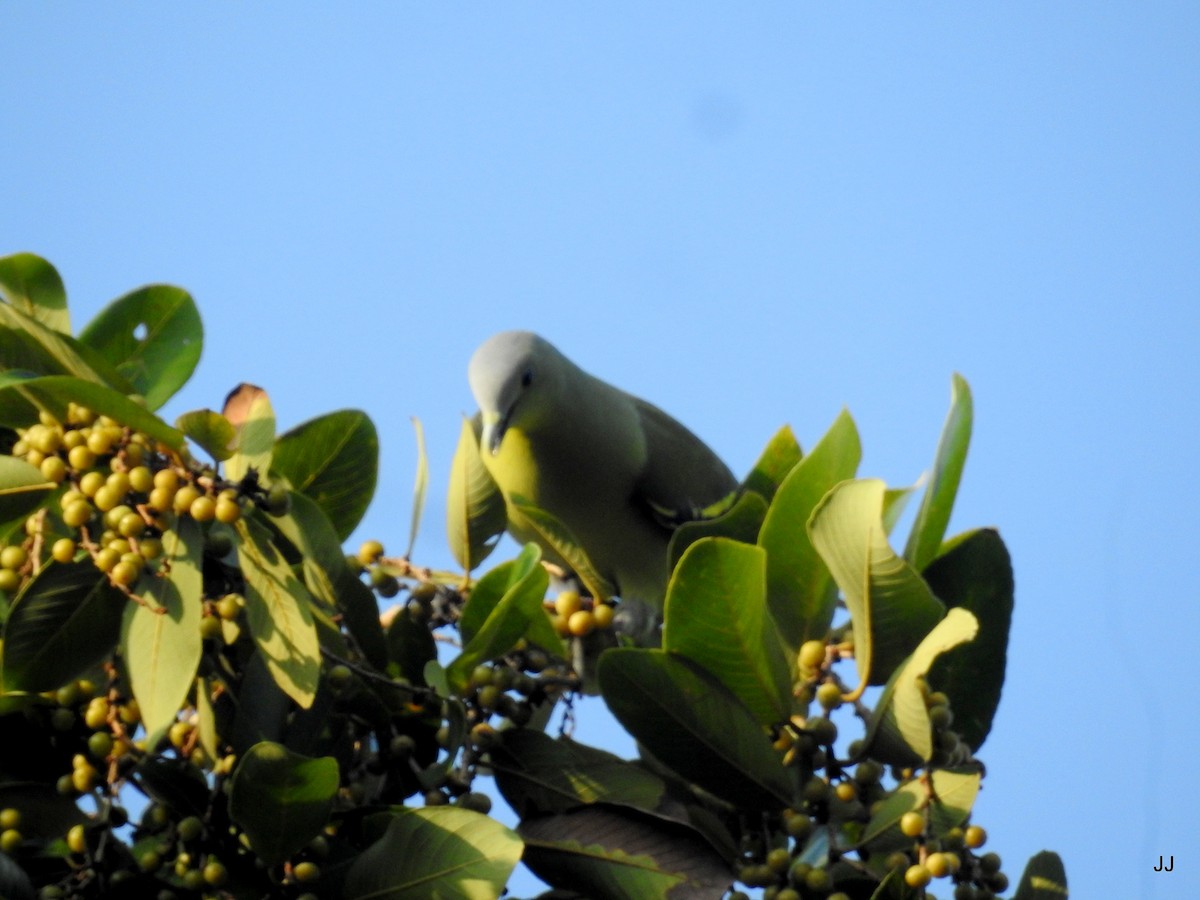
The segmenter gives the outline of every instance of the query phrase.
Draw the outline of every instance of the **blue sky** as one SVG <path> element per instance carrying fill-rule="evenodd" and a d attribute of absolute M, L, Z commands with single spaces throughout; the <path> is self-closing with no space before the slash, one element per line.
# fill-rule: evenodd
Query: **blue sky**
<path fill-rule="evenodd" d="M 360 534 L 404 547 L 415 458 L 410 416 L 421 417 L 429 439 L 433 482 L 416 558 L 447 567 L 442 506 L 459 413 L 472 411 L 464 367 L 474 347 L 493 331 L 520 326 L 540 331 L 587 369 L 659 404 L 698 431 L 740 473 L 783 422 L 810 447 L 845 405 L 857 419 L 865 445 L 862 473 L 909 484 L 929 465 L 955 370 L 970 380 L 976 399 L 976 435 L 952 529 L 997 524 L 1014 554 L 1018 594 L 1005 696 L 984 756 L 990 771 L 976 812 L 1014 879 L 1031 853 L 1048 846 L 1064 854 L 1074 897 L 1178 897 L 1194 889 L 1196 699 L 1198 388 L 1194 351 L 1200 330 L 1200 7 L 1184 3 L 1065 3 L 985 5 L 630 4 L 550 5 L 285 4 L 121 5 L 5 4 L 0 20 L 3 205 L 0 253 L 31 250 L 55 262 L 67 282 L 77 329 L 109 300 L 145 282 L 176 282 L 197 297 L 208 334 L 198 375 L 166 411 L 216 405 L 242 379 L 267 387 L 284 426 L 346 405 L 366 409 L 382 432 L 381 490 Z M 593 700 L 581 709 L 585 738 L 621 748 Z M 1153 873 L 1160 854 L 1176 855 L 1174 875 Z"/>

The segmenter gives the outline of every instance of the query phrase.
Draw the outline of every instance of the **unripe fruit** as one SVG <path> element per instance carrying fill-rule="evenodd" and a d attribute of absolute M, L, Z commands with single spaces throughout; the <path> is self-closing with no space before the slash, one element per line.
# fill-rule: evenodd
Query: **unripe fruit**
<path fill-rule="evenodd" d="M 123 537 L 138 537 L 146 530 L 146 523 L 138 513 L 134 512 L 129 512 L 121 517 L 117 525 L 117 530 Z"/>
<path fill-rule="evenodd" d="M 791 861 L 791 857 L 789 852 L 786 847 L 776 847 L 768 851 L 765 862 L 767 867 L 777 874 L 782 874 L 787 871 Z"/>
<path fill-rule="evenodd" d="M 216 605 L 217 612 L 220 617 L 228 621 L 236 620 L 242 608 L 243 604 L 242 598 L 237 594 L 231 594 L 226 595 L 219 600 Z"/>
<path fill-rule="evenodd" d="M 567 630 L 572 636 L 581 637 L 590 633 L 595 628 L 595 619 L 591 611 L 582 609 L 573 613 L 567 620 Z"/>
<path fill-rule="evenodd" d="M 201 496 L 200 491 L 193 486 L 189 485 L 184 485 L 177 490 L 174 496 L 172 503 L 173 509 L 178 513 L 183 513 L 189 510 L 193 502 Z"/>
<path fill-rule="evenodd" d="M 173 508 L 174 504 L 175 492 L 170 489 L 156 487 L 150 491 L 147 502 L 150 507 L 158 511 L 166 511 Z"/>
<path fill-rule="evenodd" d="M 65 478 L 67 473 L 66 463 L 58 456 L 48 456 L 42 462 L 40 468 L 43 477 L 49 481 L 57 484 L 62 482 Z"/>
<path fill-rule="evenodd" d="M 377 540 L 366 540 L 360 547 L 357 556 L 358 560 L 365 566 L 373 565 L 383 554 L 384 548 L 381 542 Z"/>
<path fill-rule="evenodd" d="M 84 714 L 84 723 L 93 730 L 98 731 L 106 726 L 110 708 L 108 700 L 102 696 L 90 700 Z"/>
<path fill-rule="evenodd" d="M 66 838 L 67 847 L 74 853 L 83 854 L 87 851 L 86 834 L 83 824 L 76 824 L 69 829 Z"/>
<path fill-rule="evenodd" d="M 103 512 L 107 512 L 122 504 L 125 497 L 125 493 L 117 489 L 110 483 L 106 483 L 97 490 L 93 500 L 96 508 Z"/>
<path fill-rule="evenodd" d="M 77 792 L 81 793 L 85 793 L 91 790 L 99 781 L 99 774 L 97 770 L 89 764 L 74 769 L 70 776 L 72 785 Z"/>
<path fill-rule="evenodd" d="M 113 435 L 107 428 L 94 428 L 89 435 L 87 441 L 87 446 L 90 451 L 97 456 L 107 454 L 111 449 L 114 438 Z"/>
<path fill-rule="evenodd" d="M 0 567 L 11 569 L 18 569 L 22 567 L 28 559 L 28 555 L 24 548 L 17 546 L 7 546 L 0 550 Z"/>
<path fill-rule="evenodd" d="M 824 682 L 816 689 L 816 699 L 822 708 L 828 711 L 836 710 L 842 703 L 842 695 L 841 690 L 838 685 L 832 682 Z"/>
<path fill-rule="evenodd" d="M 214 500 L 206 495 L 202 495 L 195 498 L 188 508 L 188 512 L 192 518 L 198 522 L 206 522 L 210 521 L 214 518 L 216 505 Z"/>
<path fill-rule="evenodd" d="M 599 630 L 606 630 L 612 626 L 615 611 L 613 605 L 602 603 L 597 603 L 594 607 L 592 611 L 595 623 L 595 627 Z"/>
<path fill-rule="evenodd" d="M 222 634 L 221 618 L 217 615 L 208 615 L 201 618 L 200 629 L 202 638 L 206 640 L 217 640 Z"/>
<path fill-rule="evenodd" d="M 221 497 L 217 499 L 215 507 L 215 517 L 217 521 L 229 524 L 237 521 L 241 515 L 241 509 L 237 501 L 225 497 Z"/>
<path fill-rule="evenodd" d="M 138 552 L 143 559 L 149 561 L 159 558 L 162 554 L 162 543 L 160 539 L 156 538 L 144 538 L 138 542 Z"/>
<path fill-rule="evenodd" d="M 61 563 L 65 563 L 69 562 L 74 558 L 76 551 L 76 545 L 74 541 L 68 538 L 61 538 L 54 543 L 51 549 L 51 555 L 54 560 Z"/>
<path fill-rule="evenodd" d="M 270 488 L 265 501 L 264 507 L 269 515 L 277 517 L 285 515 L 290 510 L 291 502 L 290 493 L 285 485 L 281 483 L 276 483 Z"/>
<path fill-rule="evenodd" d="M 976 825 L 971 825 L 964 831 L 964 840 L 965 846 L 972 849 L 976 849 L 984 845 L 987 839 L 987 833 L 983 827 Z"/>
<path fill-rule="evenodd" d="M 115 565 L 109 574 L 113 582 L 118 585 L 128 587 L 135 583 L 141 574 L 140 569 L 136 566 L 129 562 L 123 560 Z"/>
<path fill-rule="evenodd" d="M 21 581 L 20 576 L 14 571 L 10 569 L 0 569 L 0 591 L 8 593 L 15 593 L 19 588 Z"/>
<path fill-rule="evenodd" d="M 0 852 L 11 854 L 16 850 L 24 839 L 22 834 L 14 828 L 0 832 Z"/>
<path fill-rule="evenodd" d="M 297 864 L 293 867 L 292 874 L 295 880 L 299 883 L 307 883 L 317 880 L 320 876 L 320 869 L 316 864 L 310 861 L 305 861 Z"/>
<path fill-rule="evenodd" d="M 826 645 L 824 641 L 816 640 L 809 640 L 802 644 L 798 654 L 798 663 L 802 669 L 814 670 L 820 668 L 824 663 L 826 656 Z"/>
<path fill-rule="evenodd" d="M 183 819 L 178 823 L 177 830 L 177 834 L 180 839 L 186 842 L 198 839 L 203 831 L 203 823 L 200 818 L 194 816 L 190 816 Z"/>
<path fill-rule="evenodd" d="M 929 869 L 920 864 L 915 864 L 906 869 L 904 877 L 905 881 L 908 886 L 915 889 L 919 889 L 924 887 L 929 884 L 932 879 Z"/>
<path fill-rule="evenodd" d="M 87 445 L 78 445 L 69 450 L 67 459 L 71 468 L 77 471 L 86 472 L 90 475 L 99 474 L 88 471 L 96 464 L 96 455 Z M 92 491 L 99 487 L 99 484 L 95 484 Z"/>
<path fill-rule="evenodd" d="M 0 830 L 16 829 L 20 826 L 22 817 L 20 810 L 11 807 L 0 810 Z"/>
<path fill-rule="evenodd" d="M 485 794 L 478 792 L 469 792 L 458 798 L 456 805 L 486 815 L 491 812 L 492 804 L 491 799 Z"/>
<path fill-rule="evenodd" d="M 921 813 L 914 811 L 908 811 L 901 816 L 900 823 L 900 831 L 907 837 L 914 838 L 922 834 L 925 829 L 925 817 Z"/>
<path fill-rule="evenodd" d="M 582 600 L 578 591 L 572 590 L 565 590 L 556 597 L 554 603 L 556 613 L 564 618 L 568 618 L 574 613 L 578 611 L 582 608 Z"/>
<path fill-rule="evenodd" d="M 144 872 L 148 873 L 153 872 L 160 868 L 162 860 L 159 854 L 152 849 L 141 854 L 138 858 L 137 862 L 140 869 Z"/>
<path fill-rule="evenodd" d="M 113 746 L 113 740 L 111 734 L 105 731 L 97 731 L 89 737 L 87 745 L 89 753 L 96 759 L 101 760 L 106 759 L 112 750 Z"/>
<path fill-rule="evenodd" d="M 853 781 L 842 781 L 837 784 L 835 788 L 835 795 L 840 801 L 849 803 L 857 798 L 857 790 Z"/>
<path fill-rule="evenodd" d="M 178 473 L 173 469 L 167 468 L 155 472 L 153 476 L 153 484 L 154 488 L 162 489 L 173 492 L 178 488 L 179 484 Z"/>

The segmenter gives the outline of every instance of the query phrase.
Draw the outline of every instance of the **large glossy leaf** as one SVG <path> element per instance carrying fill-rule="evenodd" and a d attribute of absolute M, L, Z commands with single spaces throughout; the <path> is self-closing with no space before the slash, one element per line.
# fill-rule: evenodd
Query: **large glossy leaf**
<path fill-rule="evenodd" d="M 908 656 L 941 618 L 945 609 L 912 567 L 894 553 L 888 543 L 882 517 L 885 486 L 881 480 L 869 479 L 842 482 L 824 497 L 809 520 L 809 536 L 843 594 L 853 623 L 855 654 L 860 679 L 872 684 L 885 683 L 897 665 Z"/>
<path fill-rule="evenodd" d="M 279 687 L 302 707 L 310 706 L 315 695 L 320 671 L 319 645 L 310 607 L 312 599 L 304 585 L 296 578 L 262 526 L 252 520 L 241 519 L 236 526 L 239 535 L 238 556 L 245 582 L 246 614 L 251 633 L 271 673 Z"/>
<path fill-rule="evenodd" d="M 0 424 L 12 426 L 24 426 L 36 420 L 40 410 L 47 410 L 61 420 L 65 420 L 69 403 L 74 402 L 100 414 L 104 414 L 173 448 L 180 448 L 183 444 L 183 434 L 123 395 L 108 387 L 66 375 L 24 377 L 11 373 L 0 375 Z"/>
<path fill-rule="evenodd" d="M 328 609 L 339 611 L 348 630 L 370 663 L 381 671 L 387 666 L 387 652 L 377 604 L 371 591 L 349 571 L 337 534 L 322 508 L 307 496 L 293 491 L 288 514 L 268 520 L 298 550 L 305 584 L 313 595 L 324 603 Z"/>
<path fill-rule="evenodd" d="M 1063 863 L 1058 854 L 1050 851 L 1041 851 L 1030 859 L 1023 873 L 1013 900 L 1066 900 L 1068 893 L 1067 879 Z"/>
<path fill-rule="evenodd" d="M 328 820 L 339 785 L 338 762 L 332 757 L 310 758 L 290 751 L 279 743 L 263 742 L 252 747 L 242 756 L 232 778 L 229 805 L 230 816 L 245 832 L 255 853 L 269 865 L 280 863 L 301 849 L 322 831 Z"/>
<path fill-rule="evenodd" d="M 516 560 L 500 565 L 488 573 L 473 587 L 460 623 L 465 643 L 462 653 L 449 665 L 447 672 L 450 683 L 457 690 L 464 688 L 471 672 L 476 665 L 507 653 L 524 636 L 553 652 L 561 653 L 562 646 L 544 609 L 543 602 L 548 585 L 548 575 L 540 563 L 540 551 L 536 545 L 528 544 Z"/>
<path fill-rule="evenodd" d="M 289 430 L 276 441 L 272 461 L 273 470 L 288 479 L 293 488 L 313 499 L 327 515 L 341 541 L 346 540 L 362 518 L 374 494 L 377 479 L 379 446 L 375 426 L 366 414 L 357 410 L 340 410 L 318 417 Z"/>
<path fill-rule="evenodd" d="M 514 832 L 489 817 L 468 810 L 451 807 L 426 807 L 402 812 L 393 818 L 383 836 L 360 855 L 348 872 L 342 893 L 345 900 L 423 900 L 436 897 L 442 900 L 492 900 L 499 896 L 521 856 L 523 847 L 521 840 Z"/>
<path fill-rule="evenodd" d="M 560 814 L 524 820 L 518 830 L 526 845 L 523 860 L 540 878 L 565 891 L 594 898 L 647 898 L 698 897 L 717 898 L 723 896 L 731 880 L 730 868 L 719 855 L 694 829 L 675 823 L 662 821 L 633 809 L 600 804 Z"/>
<path fill-rule="evenodd" d="M 56 485 L 45 478 L 39 469 L 20 459 L 5 455 L 0 457 L 0 524 L 26 515 L 39 506 L 49 493 L 55 489 Z"/>
<path fill-rule="evenodd" d="M 599 684 L 606 703 L 617 720 L 663 764 L 686 779 L 746 811 L 776 810 L 794 801 L 793 771 L 783 768 L 779 756 L 752 712 L 727 688 L 692 661 L 663 651 L 619 648 L 602 653 L 598 667 Z"/>
<path fill-rule="evenodd" d="M 217 462 L 222 462 L 230 458 L 235 450 L 237 434 L 233 426 L 223 415 L 208 409 L 201 409 L 185 413 L 177 418 L 175 425 L 184 435 L 203 449 Z"/>
<path fill-rule="evenodd" d="M 199 525 L 191 517 L 181 516 L 163 536 L 163 557 L 170 573 L 141 579 L 143 603 L 128 603 L 123 618 L 120 648 L 151 745 L 173 722 L 193 683 L 202 650 L 200 627 L 203 598 L 203 581 L 201 571 L 203 540 Z"/>
<path fill-rule="evenodd" d="M 744 490 L 759 494 L 769 503 L 786 477 L 802 458 L 801 448 L 790 426 L 785 425 L 773 436 L 750 472 L 744 480 L 742 486 Z"/>
<path fill-rule="evenodd" d="M 108 657 L 116 647 L 124 605 L 127 601 L 91 563 L 88 559 L 70 563 L 49 563 L 23 589 L 11 606 L 4 630 L 2 680 L 5 691 L 41 691 L 54 690 L 75 679 Z"/>
<path fill-rule="evenodd" d="M 68 334 L 63 333 L 8 304 L 0 303 L 0 347 L 4 351 L 0 358 L 0 370 L 22 368 L 40 375 L 68 375 L 97 384 L 109 386 L 123 395 L 134 392 L 132 386 L 99 354 Z"/>
<path fill-rule="evenodd" d="M 971 612 L 979 622 L 979 634 L 972 642 L 945 653 L 934 664 L 930 672 L 930 684 L 950 696 L 954 719 L 954 729 L 973 750 L 978 750 L 988 734 L 999 703 L 1005 675 L 1008 637 L 1014 601 L 1014 583 L 1010 557 L 1000 536 L 994 529 L 980 529 L 961 536 L 943 547 L 943 553 L 926 568 L 924 575 L 934 593 L 952 607 L 960 607 Z"/>
<path fill-rule="evenodd" d="M 937 448 L 933 469 L 904 552 L 904 557 L 917 571 L 921 571 L 938 553 L 947 527 L 965 463 L 973 423 L 973 402 L 968 382 L 956 373 L 952 380 L 951 406 Z"/>
<path fill-rule="evenodd" d="M 676 569 L 667 589 L 662 648 L 690 659 L 724 683 L 751 711 L 762 726 L 786 720 L 790 711 L 792 679 L 775 624 L 766 605 L 766 553 L 759 547 L 723 538 L 704 538 L 688 548 Z"/>
<path fill-rule="evenodd" d="M 506 800 L 523 819 L 536 814 L 565 812 L 583 805 L 603 802 L 654 810 L 666 794 L 664 781 L 646 769 L 607 752 L 578 743 L 568 738 L 554 739 L 539 731 L 527 729 L 511 729 L 503 732 L 503 743 L 491 751 L 491 766 L 498 788 Z"/>
<path fill-rule="evenodd" d="M 79 335 L 80 341 L 98 352 L 144 397 L 150 409 L 158 409 L 188 381 L 200 358 L 203 341 L 203 329 L 200 317 L 192 297 L 183 288 L 167 285 L 150 285 L 131 292 L 115 300 L 99 313 Z"/>
<path fill-rule="evenodd" d="M 32 317 L 47 327 L 64 334 L 71 333 L 65 288 L 62 279 L 54 266 L 47 261 L 31 253 L 17 253 L 0 258 L 0 296 L 15 308 Z"/>
<path fill-rule="evenodd" d="M 910 657 L 898 668 L 882 694 L 868 732 L 868 740 L 875 758 L 897 764 L 925 763 L 932 758 L 934 749 L 932 730 L 922 686 L 935 660 L 945 652 L 973 640 L 978 632 L 978 623 L 973 614 L 962 608 L 950 609 L 945 617 L 921 642 Z M 916 758 L 905 756 L 904 748 Z"/>
<path fill-rule="evenodd" d="M 472 419 L 463 418 L 459 439 L 452 462 L 447 497 L 447 535 L 450 549 L 459 565 L 467 572 L 473 570 L 492 552 L 507 523 L 507 509 L 502 493 L 486 468 L 480 456 L 479 445 L 481 426 L 480 416 L 476 414 Z"/>
<path fill-rule="evenodd" d="M 788 646 L 794 650 L 807 639 L 824 637 L 832 619 L 836 598 L 836 589 L 828 569 L 813 545 L 806 528 L 808 519 L 822 497 L 837 483 L 854 476 L 861 458 L 861 448 L 856 426 L 848 413 L 843 411 L 812 451 L 791 469 L 776 493 L 759 533 L 758 544 L 767 551 L 767 591 L 771 611 Z"/>
<path fill-rule="evenodd" d="M 859 841 L 859 845 L 871 845 L 872 855 L 911 846 L 912 838 L 903 836 L 899 829 L 900 820 L 906 811 L 926 808 L 930 831 L 939 835 L 964 823 L 968 818 L 973 807 L 982 779 L 980 771 L 959 771 L 947 769 L 934 769 L 930 776 L 932 784 L 927 786 L 923 781 L 909 780 L 872 808 L 872 815 Z"/>
<path fill-rule="evenodd" d="M 706 538 L 727 538 L 751 545 L 755 543 L 767 511 L 767 502 L 758 493 L 744 492 L 738 496 L 731 506 L 716 516 L 684 522 L 675 529 L 668 546 L 668 563 L 673 571 L 688 548 L 697 541 Z"/>
<path fill-rule="evenodd" d="M 267 391 L 254 385 L 243 383 L 229 393 L 221 414 L 232 424 L 235 431 L 234 452 L 225 462 L 225 477 L 232 481 L 240 481 L 252 470 L 264 477 L 271 466 L 275 441 L 276 420 Z"/>

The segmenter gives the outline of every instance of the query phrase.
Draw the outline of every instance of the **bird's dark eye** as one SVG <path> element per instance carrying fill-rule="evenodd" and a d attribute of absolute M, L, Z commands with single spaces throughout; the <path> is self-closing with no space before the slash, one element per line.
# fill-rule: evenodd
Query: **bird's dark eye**
<path fill-rule="evenodd" d="M 533 382 L 534 376 L 533 368 L 526 368 L 522 374 L 521 379 L 522 387 L 528 387 Z"/>

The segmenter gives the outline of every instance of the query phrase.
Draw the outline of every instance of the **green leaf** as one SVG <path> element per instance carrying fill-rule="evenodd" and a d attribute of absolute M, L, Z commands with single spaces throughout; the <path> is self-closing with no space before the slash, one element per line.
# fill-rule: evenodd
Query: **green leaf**
<path fill-rule="evenodd" d="M 404 811 L 393 818 L 383 836 L 363 852 L 350 867 L 342 892 L 345 900 L 417 900 L 436 897 L 445 900 L 485 900 L 499 896 L 521 856 L 523 847 L 521 840 L 514 832 L 487 816 L 456 807 L 427 807 Z"/>
<path fill-rule="evenodd" d="M 769 503 L 787 476 L 802 459 L 802 450 L 790 426 L 785 425 L 773 436 L 750 472 L 743 481 L 742 487 L 743 491 L 751 491 L 761 496 Z"/>
<path fill-rule="evenodd" d="M 97 570 L 88 558 L 77 562 L 48 564 L 29 581 L 12 604 L 5 624 L 2 668 L 1 672 L 4 691 L 43 691 L 54 690 L 75 679 L 107 658 L 116 647 L 126 597 L 110 585 L 108 578 Z"/>
<path fill-rule="evenodd" d="M 413 417 L 412 421 L 416 435 L 417 449 L 417 468 L 414 484 L 414 492 L 409 541 L 404 555 L 406 559 L 411 557 L 415 543 L 423 510 L 428 482 L 428 461 L 425 443 L 423 426 L 419 418 Z"/>
<path fill-rule="evenodd" d="M 175 427 L 209 454 L 214 461 L 221 462 L 228 460 L 233 453 L 236 440 L 236 431 L 230 422 L 221 414 L 209 409 L 202 409 L 184 413 L 176 419 Z"/>
<path fill-rule="evenodd" d="M 479 449 L 481 420 L 477 413 L 472 419 L 463 418 L 459 439 L 452 462 L 447 498 L 447 536 L 451 552 L 458 563 L 466 571 L 472 571 L 491 553 L 507 524 L 507 510 L 503 495 L 482 461 Z"/>
<path fill-rule="evenodd" d="M 593 598 L 599 601 L 610 599 L 615 593 L 615 587 L 596 570 L 579 542 L 566 525 L 550 513 L 529 503 L 517 495 L 513 495 L 509 500 L 523 518 L 525 523 L 561 558 L 582 583 Z"/>
<path fill-rule="evenodd" d="M 724 538 L 704 538 L 689 547 L 675 570 L 667 590 L 663 634 L 663 649 L 691 659 L 723 683 L 752 711 L 761 726 L 787 720 L 791 705 L 792 679 L 775 624 L 766 605 L 766 555 L 762 548 Z"/>
<path fill-rule="evenodd" d="M 0 424 L 13 427 L 24 426 L 36 420 L 40 410 L 48 411 L 61 421 L 65 421 L 69 402 L 74 402 L 99 414 L 106 415 L 175 449 L 183 447 L 184 435 L 123 395 L 105 386 L 65 375 L 26 377 L 9 372 L 0 376 Z"/>
<path fill-rule="evenodd" d="M 872 684 L 884 683 L 901 660 L 905 659 L 943 616 L 944 608 L 918 574 L 890 549 L 881 517 L 885 487 L 877 478 L 842 482 L 825 496 L 813 512 L 808 525 L 809 537 L 843 593 L 854 626 L 855 657 L 860 679 Z"/>
<path fill-rule="evenodd" d="M 202 650 L 200 627 L 203 600 L 202 557 L 204 540 L 198 523 L 186 516 L 180 516 L 163 536 L 163 560 L 169 567 L 169 573 L 143 578 L 142 603 L 128 602 L 123 618 L 120 648 L 151 745 L 174 721 L 194 681 Z"/>
<path fill-rule="evenodd" d="M 301 582 L 295 577 L 263 527 L 254 521 L 242 518 L 235 525 L 239 535 L 238 556 L 245 582 L 246 614 L 251 633 L 271 673 L 279 687 L 303 708 L 310 706 L 314 698 L 320 674 L 319 645 L 310 607 L 312 598 Z"/>
<path fill-rule="evenodd" d="M 565 812 L 580 806 L 600 802 L 627 805 L 653 811 L 665 798 L 666 786 L 662 779 L 642 767 L 607 752 L 584 745 L 564 737 L 556 740 L 539 731 L 527 729 L 509 729 L 504 731 L 502 744 L 490 752 L 491 766 L 499 791 L 523 820 L 537 814 Z"/>
<path fill-rule="evenodd" d="M 197 732 L 199 737 L 200 745 L 212 760 L 219 760 L 219 737 L 207 679 L 198 676 L 195 683 L 195 690 L 197 721 Z"/>
<path fill-rule="evenodd" d="M 20 459 L 5 455 L 0 457 L 0 522 L 8 522 L 27 515 L 39 506 L 49 493 L 56 489 L 57 485 L 46 480 L 39 469 Z"/>
<path fill-rule="evenodd" d="M 880 698 L 867 738 L 874 757 L 886 762 L 897 760 L 897 764 L 908 764 L 915 761 L 901 758 L 895 748 L 897 737 L 922 763 L 931 760 L 934 750 L 932 728 L 926 705 L 925 692 L 922 688 L 931 667 L 938 656 L 955 647 L 973 640 L 978 632 L 978 623 L 973 614 L 961 607 L 950 610 L 922 641 L 909 658 L 897 669 Z"/>
<path fill-rule="evenodd" d="M 1063 863 L 1058 854 L 1051 851 L 1041 851 L 1030 858 L 1012 900 L 1065 900 L 1068 895 L 1067 880 Z"/>
<path fill-rule="evenodd" d="M 273 470 L 287 479 L 293 488 L 314 500 L 325 511 L 340 541 L 346 541 L 368 508 L 376 487 L 379 449 L 375 426 L 366 414 L 357 410 L 340 410 L 310 420 L 286 432 L 276 441 L 272 461 Z"/>
<path fill-rule="evenodd" d="M 0 258 L 0 295 L 15 308 L 50 328 L 67 335 L 71 333 L 65 286 L 55 267 L 47 261 L 31 253 L 18 253 Z"/>
<path fill-rule="evenodd" d="M 110 387 L 124 395 L 134 392 L 131 385 L 97 353 L 68 334 L 62 333 L 9 305 L 0 302 L 0 366 L 0 370 L 25 369 L 40 375 L 66 375 Z"/>
<path fill-rule="evenodd" d="M 374 594 L 350 571 L 333 526 L 321 507 L 306 495 L 292 491 L 288 514 L 268 520 L 296 549 L 300 556 L 304 581 L 310 592 L 330 609 L 337 609 L 343 615 L 343 623 L 369 662 L 382 672 L 386 668 L 388 655 Z"/>
<path fill-rule="evenodd" d="M 150 285 L 131 292 L 113 301 L 94 318 L 79 335 L 80 341 L 100 353 L 144 397 L 149 409 L 158 409 L 189 380 L 200 358 L 203 341 L 203 330 L 200 317 L 192 297 L 183 288 L 167 285 Z"/>
<path fill-rule="evenodd" d="M 871 817 L 859 841 L 858 846 L 870 845 L 873 855 L 912 846 L 912 838 L 905 837 L 899 830 L 899 822 L 905 812 L 922 808 L 928 799 L 927 815 L 931 832 L 940 836 L 950 829 L 962 825 L 968 818 L 973 807 L 982 779 L 978 771 L 965 772 L 948 769 L 934 769 L 931 774 L 933 794 L 929 796 L 929 788 L 921 781 L 912 780 L 905 782 L 873 808 Z"/>
<path fill-rule="evenodd" d="M 904 554 L 905 559 L 919 572 L 938 554 L 947 527 L 965 463 L 972 429 L 973 403 L 968 383 L 957 372 L 952 379 L 951 405 L 938 445 L 932 474 L 907 543 Z"/>
<path fill-rule="evenodd" d="M 613 716 L 667 768 L 744 811 L 778 810 L 794 801 L 794 772 L 781 766 L 781 759 L 752 712 L 733 693 L 710 674 L 687 659 L 659 650 L 616 648 L 602 654 L 597 667 L 601 691 Z"/>
<path fill-rule="evenodd" d="M 679 525 L 672 534 L 668 547 L 668 559 L 672 572 L 688 548 L 697 541 L 706 538 L 727 538 L 751 545 L 755 544 L 767 510 L 767 504 L 763 497 L 754 492 L 744 492 L 723 512 L 710 518 L 703 518 L 685 522 Z"/>
<path fill-rule="evenodd" d="M 814 547 L 806 527 L 810 515 L 823 496 L 839 482 L 854 476 L 861 457 L 861 446 L 854 421 L 844 410 L 813 450 L 792 468 L 780 486 L 767 513 L 757 541 L 767 553 L 767 591 L 770 608 L 786 645 L 794 652 L 805 640 L 824 637 L 831 623 L 836 601 L 836 590 L 829 570 Z"/>
<path fill-rule="evenodd" d="M 541 878 L 573 896 L 616 898 L 662 898 L 683 897 L 714 898 L 723 896 L 732 878 L 729 866 L 695 829 L 627 808 L 597 804 L 566 813 L 523 820 L 518 830 L 525 843 L 523 862 Z"/>
<path fill-rule="evenodd" d="M 924 577 L 936 595 L 953 608 L 963 608 L 973 613 L 979 623 L 979 633 L 975 640 L 940 657 L 930 671 L 930 684 L 950 696 L 954 719 L 954 729 L 973 751 L 980 748 L 988 734 L 999 703 L 1006 670 L 1006 653 L 1014 599 L 1014 583 L 1010 557 L 1000 536 L 994 529 L 980 529 L 956 538 L 925 570 Z"/>
<path fill-rule="evenodd" d="M 490 570 L 473 588 L 463 612 L 460 627 L 465 643 L 462 653 L 449 665 L 447 672 L 450 684 L 458 691 L 464 690 L 474 666 L 500 656 L 512 649 L 521 638 L 527 636 L 544 648 L 561 655 L 562 646 L 544 609 L 543 602 L 548 585 L 548 575 L 540 563 L 540 550 L 535 544 L 527 544 L 517 559 Z M 555 641 L 548 647 L 542 642 L 550 637 Z"/>
<path fill-rule="evenodd" d="M 234 453 L 225 461 L 225 477 L 232 482 L 241 481 L 252 470 L 265 477 L 270 468 L 275 441 L 276 420 L 268 395 L 264 389 L 244 383 L 233 390 L 226 399 L 223 415 L 231 422 L 235 430 Z"/>
<path fill-rule="evenodd" d="M 241 758 L 231 780 L 229 808 L 231 818 L 244 830 L 254 851 L 268 865 L 280 864 L 301 849 L 322 831 L 328 821 L 339 785 L 338 762 L 332 757 L 311 758 L 289 751 L 279 743 L 263 742 L 255 745 Z"/>

